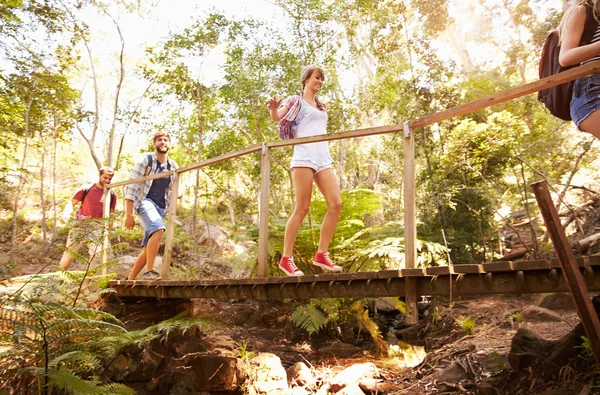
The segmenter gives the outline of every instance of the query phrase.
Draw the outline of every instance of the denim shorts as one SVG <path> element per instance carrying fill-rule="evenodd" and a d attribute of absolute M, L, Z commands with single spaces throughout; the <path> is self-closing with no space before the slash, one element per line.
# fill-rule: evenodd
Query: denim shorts
<path fill-rule="evenodd" d="M 573 87 L 573 94 L 570 106 L 571 117 L 578 128 L 580 123 L 595 111 L 600 109 L 600 73 L 596 73 L 590 76 L 586 76 L 576 80 Z"/>
<path fill-rule="evenodd" d="M 166 229 L 164 222 L 164 209 L 159 208 L 151 199 L 144 199 L 141 203 L 137 210 L 138 216 L 141 224 L 144 229 L 144 237 L 142 243 L 143 247 L 147 246 L 149 239 L 153 233 L 161 229 Z"/>
<path fill-rule="evenodd" d="M 318 165 L 309 160 L 301 160 L 293 159 L 290 165 L 290 168 L 303 167 L 305 167 L 313 169 L 315 173 L 313 174 L 317 174 L 322 171 L 326 169 L 333 168 L 332 162 L 324 165 Z"/>

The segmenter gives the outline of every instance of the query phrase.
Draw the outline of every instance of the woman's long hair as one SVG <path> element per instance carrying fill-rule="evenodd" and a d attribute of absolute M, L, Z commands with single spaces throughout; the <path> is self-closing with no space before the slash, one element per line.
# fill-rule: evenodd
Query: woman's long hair
<path fill-rule="evenodd" d="M 563 37 L 567 22 L 573 11 L 577 6 L 586 5 L 593 7 L 593 14 L 595 19 L 600 23 L 600 0 L 576 0 L 565 12 L 562 18 L 558 28 L 559 36 L 559 43 L 561 43 Z"/>

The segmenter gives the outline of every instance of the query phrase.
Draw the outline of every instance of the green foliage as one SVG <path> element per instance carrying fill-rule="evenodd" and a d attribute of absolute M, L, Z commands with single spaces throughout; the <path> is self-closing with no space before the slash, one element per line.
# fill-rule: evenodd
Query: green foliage
<path fill-rule="evenodd" d="M 471 335 L 474 333 L 476 322 L 475 324 L 475 320 L 468 316 L 459 316 L 455 321 L 456 325 L 467 335 Z"/>
<path fill-rule="evenodd" d="M 357 323 L 359 330 L 365 330 L 368 332 L 375 343 L 377 352 L 383 354 L 387 353 L 387 343 L 384 341 L 377 325 L 369 316 L 363 301 L 351 299 L 312 299 L 307 303 L 299 306 L 292 312 L 292 324 L 297 327 L 305 331 L 310 335 L 316 334 L 327 327 L 332 327 L 341 325 L 345 323 Z"/>
<path fill-rule="evenodd" d="M 94 309 L 82 307 L 73 307 L 45 299 L 30 297 L 18 293 L 11 296 L 0 296 L 0 320 L 4 323 L 0 331 L 0 344 L 4 350 L 0 355 L 0 371 L 4 377 L 13 377 L 21 388 L 35 388 L 35 383 L 41 380 L 45 389 L 55 384 L 60 388 L 76 391 L 85 389 L 95 393 L 102 393 L 105 389 L 92 373 L 97 372 L 105 358 L 113 357 L 121 349 L 106 339 L 122 337 L 127 332 L 122 324 L 113 316 Z M 12 385 L 12 381 L 5 381 L 5 385 Z"/>
<path fill-rule="evenodd" d="M 316 300 L 300 306 L 296 308 L 292 314 L 292 321 L 293 325 L 305 331 L 310 335 L 317 333 L 322 329 L 330 322 L 334 320 L 334 318 L 326 314 L 326 310 L 335 303 L 328 299 L 324 300 Z"/>
<path fill-rule="evenodd" d="M 242 343 L 238 343 L 238 347 L 237 352 L 238 356 L 242 361 L 247 362 L 251 359 L 256 355 L 256 353 L 248 350 L 248 346 L 246 342 Z"/>

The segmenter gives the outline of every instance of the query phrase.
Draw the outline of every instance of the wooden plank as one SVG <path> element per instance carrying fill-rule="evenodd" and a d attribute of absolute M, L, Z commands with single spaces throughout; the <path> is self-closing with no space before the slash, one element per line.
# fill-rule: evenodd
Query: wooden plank
<path fill-rule="evenodd" d="M 190 165 L 177 169 L 177 173 L 182 173 L 219 163 L 239 157 L 261 151 L 263 146 L 261 143 L 260 145 L 256 145 L 236 151 L 235 151 L 215 157 Z"/>
<path fill-rule="evenodd" d="M 457 264 L 453 265 L 454 272 L 458 274 L 477 273 L 482 273 L 484 272 L 483 267 L 482 265 L 476 264 Z"/>
<path fill-rule="evenodd" d="M 283 140 L 272 141 L 267 143 L 270 148 L 279 148 L 293 145 L 310 143 L 315 142 L 339 140 L 342 139 L 357 138 L 361 137 L 400 132 L 404 128 L 402 124 L 394 124 L 396 125 L 391 125 L 367 128 L 347 131 L 325 135 L 321 135 L 303 138 L 298 138 Z"/>
<path fill-rule="evenodd" d="M 432 276 L 437 276 L 441 275 L 446 276 L 452 274 L 454 274 L 453 267 L 447 266 L 439 266 L 435 267 L 430 267 L 426 268 L 426 274 Z"/>
<path fill-rule="evenodd" d="M 412 275 L 407 271 L 416 269 L 416 256 L 417 258 L 416 243 L 417 234 L 416 225 L 416 181 L 414 132 L 406 121 L 403 125 L 404 135 L 403 159 L 404 165 L 404 223 L 405 251 L 405 267 L 407 268 L 402 270 L 402 275 L 407 276 Z M 418 324 L 417 293 L 416 280 L 411 280 L 407 279 L 405 283 L 406 300 L 405 301 L 407 308 L 406 320 L 408 324 Z M 424 269 L 421 275 L 425 274 Z"/>
<path fill-rule="evenodd" d="M 425 268 L 406 268 L 408 269 L 401 269 L 402 277 L 422 277 L 427 275 L 426 270 Z"/>
<path fill-rule="evenodd" d="M 582 66 L 577 67 L 527 84 L 508 89 L 499 93 L 492 95 L 427 116 L 419 118 L 410 122 L 410 126 L 415 129 L 426 126 L 461 115 L 469 113 L 514 99 L 532 93 L 573 80 L 588 75 L 595 73 L 600 71 L 600 61 L 594 61 Z"/>
<path fill-rule="evenodd" d="M 377 274 L 377 278 L 383 279 L 400 277 L 403 275 L 402 274 L 401 270 L 384 270 L 382 271 L 378 271 Z"/>
<path fill-rule="evenodd" d="M 488 96 L 432 114 L 409 121 L 410 129 L 416 129 L 472 112 L 499 104 L 520 97 L 588 75 L 595 73 L 600 71 L 600 61 L 595 61 L 527 84 L 508 89 L 493 95 Z M 383 134 L 396 133 L 404 130 L 404 124 L 391 125 L 369 128 L 347 131 L 326 135 L 315 136 L 307 138 L 271 141 L 267 143 L 270 148 L 282 147 L 313 142 L 328 141 L 362 137 Z"/>
<path fill-rule="evenodd" d="M 591 255 L 587 257 L 588 259 L 588 264 L 591 266 L 600 266 L 600 255 Z"/>
<path fill-rule="evenodd" d="M 261 168 L 261 184 L 260 195 L 259 218 L 259 235 L 258 258 L 258 277 L 267 277 L 267 267 L 269 258 L 268 254 L 269 218 L 269 202 L 270 180 L 270 150 L 264 142 L 262 148 L 262 152 L 260 164 Z"/>
<path fill-rule="evenodd" d="M 169 177 L 176 174 L 180 170 L 165 171 L 161 172 L 162 173 L 153 174 L 139 178 L 135 179 L 130 179 L 123 181 L 111 183 L 108 187 L 112 189 L 115 188 L 131 184 L 143 182 L 145 181 L 159 179 Z"/>
<path fill-rule="evenodd" d="M 550 195 L 545 181 L 541 181 L 531 185 L 533 189 L 548 232 L 552 241 L 557 257 L 561 264 L 563 273 L 578 311 L 578 314 L 585 330 L 595 357 L 597 366 L 600 366 L 600 321 L 591 301 L 586 285 L 586 283 L 575 261 L 575 257 L 564 231 Z"/>
<path fill-rule="evenodd" d="M 168 218 L 165 235 L 165 243 L 163 261 L 161 268 L 161 278 L 164 280 L 168 280 L 169 276 L 173 250 L 173 240 L 177 207 L 177 202 L 179 191 L 179 175 L 175 173 L 170 197 Z"/>
<path fill-rule="evenodd" d="M 497 262 L 487 262 L 482 265 L 483 269 L 483 271 L 487 273 L 500 272 L 509 272 L 515 270 L 514 266 L 512 261 L 499 261 Z"/>
<path fill-rule="evenodd" d="M 550 261 L 546 260 L 537 260 L 533 261 L 520 261 L 514 262 L 514 270 L 518 271 L 539 270 L 544 270 L 553 268 Z"/>

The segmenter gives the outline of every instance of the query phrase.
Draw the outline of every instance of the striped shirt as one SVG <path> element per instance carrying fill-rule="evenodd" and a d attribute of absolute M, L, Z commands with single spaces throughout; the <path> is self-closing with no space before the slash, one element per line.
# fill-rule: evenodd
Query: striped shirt
<path fill-rule="evenodd" d="M 599 24 L 589 44 L 594 43 L 600 41 L 600 24 Z M 581 65 L 592 62 L 592 61 L 599 60 L 600 58 L 600 54 L 598 54 L 598 55 L 590 59 L 581 62 Z"/>

